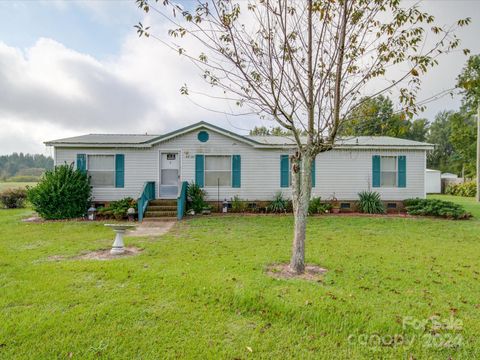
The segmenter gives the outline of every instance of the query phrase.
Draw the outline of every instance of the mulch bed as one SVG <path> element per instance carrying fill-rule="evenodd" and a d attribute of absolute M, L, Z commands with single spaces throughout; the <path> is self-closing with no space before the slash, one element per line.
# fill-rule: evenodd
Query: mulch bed
<path fill-rule="evenodd" d="M 110 252 L 111 249 L 108 249 L 95 251 L 74 257 L 73 259 L 88 260 L 110 260 L 128 257 L 137 255 L 143 250 L 136 247 L 125 247 L 125 253 L 121 254 L 113 255 Z"/>
<path fill-rule="evenodd" d="M 324 275 L 328 270 L 317 265 L 311 264 L 307 264 L 305 267 L 305 272 L 302 274 L 297 274 L 291 271 L 289 264 L 272 264 L 267 266 L 266 271 L 267 275 L 276 279 L 301 279 L 311 281 L 321 282 L 323 278 L 323 273 Z"/>
<path fill-rule="evenodd" d="M 76 260 L 99 260 L 103 261 L 108 260 L 113 260 L 133 256 L 140 254 L 143 250 L 139 248 L 135 247 L 125 247 L 125 253 L 123 254 L 114 255 L 110 254 L 110 249 L 104 249 L 86 253 L 77 256 L 69 257 L 59 255 L 55 255 L 48 257 L 48 261 L 53 261 Z"/>

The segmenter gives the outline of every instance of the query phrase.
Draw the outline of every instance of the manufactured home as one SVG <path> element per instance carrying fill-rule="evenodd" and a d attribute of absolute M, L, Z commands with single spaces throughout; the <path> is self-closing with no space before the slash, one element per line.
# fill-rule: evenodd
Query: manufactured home
<path fill-rule="evenodd" d="M 50 141 L 44 143 L 54 148 L 55 165 L 74 163 L 77 168 L 87 172 L 90 177 L 94 202 L 103 203 L 127 197 L 140 198 L 148 191 L 148 197 L 158 199 L 177 199 L 184 182 L 194 182 L 203 187 L 209 201 L 228 200 L 235 196 L 248 201 L 270 201 L 276 192 L 281 191 L 288 197 L 291 192 L 291 182 L 289 158 L 295 147 L 293 138 L 278 136 L 247 136 L 238 134 L 205 122 L 200 122 L 163 135 L 137 134 L 92 134 Z M 395 202 L 414 197 L 425 197 L 426 192 L 425 185 L 426 153 L 434 148 L 431 144 L 389 137 L 361 137 L 338 139 L 333 150 L 318 155 L 313 165 L 313 196 L 319 196 L 323 199 L 335 198 L 346 201 L 356 201 L 360 191 L 371 189 L 379 192 L 383 200 Z"/>

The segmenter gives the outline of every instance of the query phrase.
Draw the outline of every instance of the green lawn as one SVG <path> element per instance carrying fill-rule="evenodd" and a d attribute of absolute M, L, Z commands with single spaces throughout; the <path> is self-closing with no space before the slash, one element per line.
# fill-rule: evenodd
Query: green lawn
<path fill-rule="evenodd" d="M 36 184 L 36 182 L 6 182 L 0 181 L 0 192 L 1 192 L 8 189 L 17 188 L 24 188 L 27 186 L 35 186 Z"/>
<path fill-rule="evenodd" d="M 201 358 L 244 359 L 248 358 L 351 359 L 363 358 L 468 359 L 480 358 L 480 207 L 468 199 L 461 199 L 478 218 L 468 221 L 455 221 L 424 219 L 347 217 L 328 216 L 309 219 L 307 250 L 308 261 L 329 269 L 322 282 L 316 283 L 299 280 L 275 280 L 264 275 L 264 268 L 268 263 L 289 261 L 292 217 L 274 216 L 203 217 L 178 223 L 170 233 L 158 238 L 127 238 L 127 243 L 145 249 L 139 256 L 111 261 L 71 260 L 52 261 L 53 256 L 75 256 L 85 250 L 105 249 L 112 243 L 112 232 L 98 223 L 23 223 L 19 220 L 28 215 L 29 210 L 1 210 L 0 216 L 0 358 L 97 358 L 120 359 Z M 456 330 L 437 330 L 441 337 L 431 341 L 430 332 L 401 324 L 405 319 L 422 321 L 433 316 L 455 322 Z M 437 344 L 450 337 L 452 344 L 461 342 L 455 349 Z M 397 335 L 398 346 L 388 345 L 390 335 Z M 387 344 L 375 346 L 377 336 L 381 336 Z M 404 336 L 405 342 L 401 346 L 399 336 Z"/>

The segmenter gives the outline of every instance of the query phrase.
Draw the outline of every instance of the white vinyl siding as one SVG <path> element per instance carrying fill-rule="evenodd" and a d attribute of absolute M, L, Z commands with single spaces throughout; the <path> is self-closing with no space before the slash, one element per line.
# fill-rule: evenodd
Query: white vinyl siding
<path fill-rule="evenodd" d="M 114 155 L 88 155 L 87 160 L 87 171 L 90 178 L 90 184 L 94 187 L 113 187 L 115 182 L 115 159 Z"/>
<path fill-rule="evenodd" d="M 231 179 L 232 174 L 231 169 L 231 156 L 221 155 L 206 155 L 205 158 L 205 167 L 204 171 L 205 181 L 205 186 L 231 186 Z"/>
<path fill-rule="evenodd" d="M 380 180 L 381 178 L 380 185 L 382 187 L 397 187 L 398 169 L 398 162 L 396 156 L 381 156 L 380 169 Z"/>
<path fill-rule="evenodd" d="M 93 188 L 94 201 L 106 201 L 117 200 L 127 196 L 137 198 L 145 181 L 155 181 L 157 186 L 156 192 L 158 198 L 160 173 L 159 168 L 159 152 L 179 151 L 180 161 L 180 181 L 194 182 L 195 176 L 195 154 L 202 154 L 206 156 L 217 155 L 241 155 L 242 167 L 242 188 L 233 188 L 229 186 L 220 187 L 218 192 L 217 185 L 205 188 L 207 200 L 214 201 L 225 199 L 229 200 L 236 195 L 245 200 L 271 200 L 277 191 L 281 191 L 285 197 L 291 197 L 291 188 L 280 188 L 280 155 L 289 153 L 289 149 L 256 149 L 249 145 L 210 130 L 206 130 L 209 134 L 209 140 L 204 143 L 198 142 L 197 135 L 200 130 L 197 129 L 159 144 L 152 148 L 122 149 L 121 151 L 125 156 L 125 188 Z M 376 149 L 337 149 L 319 154 L 316 158 L 316 185 L 312 190 L 312 196 L 319 196 L 326 200 L 334 194 L 340 200 L 357 200 L 359 191 L 371 189 L 372 183 L 372 155 L 389 156 L 406 155 L 407 188 L 389 187 L 374 188 L 380 193 L 383 200 L 393 201 L 425 196 L 425 168 L 426 150 Z M 118 153 L 119 149 L 71 148 L 58 147 L 55 151 L 57 165 L 76 162 L 76 153 L 93 154 L 104 153 L 113 154 Z"/>

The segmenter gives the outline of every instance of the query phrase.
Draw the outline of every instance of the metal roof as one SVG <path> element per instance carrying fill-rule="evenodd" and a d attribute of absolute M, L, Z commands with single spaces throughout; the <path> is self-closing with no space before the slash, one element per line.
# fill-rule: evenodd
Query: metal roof
<path fill-rule="evenodd" d="M 233 138 L 250 144 L 255 147 L 290 147 L 295 146 L 295 141 L 293 137 L 287 136 L 249 136 L 240 135 L 214 125 L 204 122 L 199 122 L 163 135 L 143 134 L 91 134 L 49 141 L 45 142 L 46 145 L 53 146 L 58 146 L 79 147 L 83 146 L 100 147 L 150 147 L 155 144 L 196 129 L 205 128 L 218 132 Z M 426 143 L 410 140 L 384 136 L 361 136 L 353 137 L 337 138 L 335 145 L 344 148 L 364 147 L 379 148 L 388 147 L 433 149 L 433 145 Z"/>
<path fill-rule="evenodd" d="M 360 136 L 356 137 L 352 137 L 336 138 L 335 144 L 339 146 L 391 146 L 400 147 L 433 146 L 433 145 L 426 143 L 405 139 L 383 136 Z M 248 138 L 261 143 L 269 145 L 294 145 L 295 141 L 293 137 L 287 136 L 245 136 Z M 306 142 L 306 136 L 301 139 Z"/>
<path fill-rule="evenodd" d="M 120 144 L 140 144 L 148 142 L 158 137 L 160 135 L 136 134 L 88 134 L 74 137 L 66 138 L 51 141 L 47 142 L 55 145 L 68 144 L 113 144 L 111 145 Z"/>

